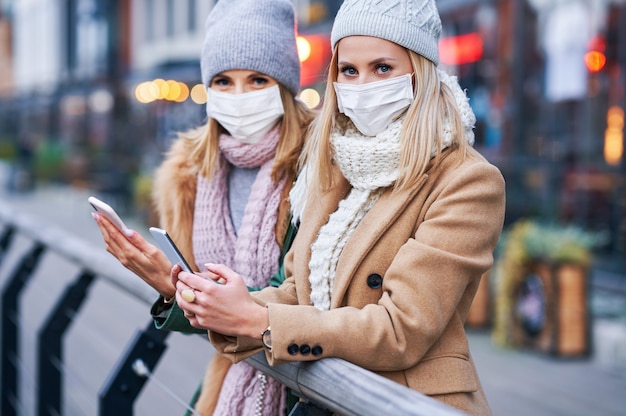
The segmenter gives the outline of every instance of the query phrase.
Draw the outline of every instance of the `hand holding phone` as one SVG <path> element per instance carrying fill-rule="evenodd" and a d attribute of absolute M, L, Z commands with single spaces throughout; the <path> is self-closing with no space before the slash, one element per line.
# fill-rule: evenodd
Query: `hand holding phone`
<path fill-rule="evenodd" d="M 149 230 L 155 239 L 157 243 L 162 250 L 166 255 L 172 264 L 179 264 L 183 270 L 192 273 L 194 273 L 188 263 L 182 255 L 182 254 L 169 235 L 166 231 L 160 228 L 154 227 L 150 227 Z"/>
<path fill-rule="evenodd" d="M 104 202 L 93 196 L 88 197 L 88 201 L 95 211 L 100 214 L 104 216 L 112 223 L 125 235 L 130 238 L 131 232 L 113 208 L 109 205 Z"/>

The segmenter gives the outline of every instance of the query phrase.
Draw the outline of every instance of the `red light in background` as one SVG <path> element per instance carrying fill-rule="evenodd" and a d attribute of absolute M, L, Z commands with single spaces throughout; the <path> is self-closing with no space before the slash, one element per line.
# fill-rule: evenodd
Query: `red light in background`
<path fill-rule="evenodd" d="M 588 48 L 589 50 L 584 56 L 585 65 L 590 72 L 597 72 L 601 71 L 604 67 L 606 63 L 607 59 L 604 52 L 606 48 L 606 42 L 603 37 L 598 35 L 593 37 L 588 44 Z"/>
<path fill-rule="evenodd" d="M 309 34 L 305 35 L 299 35 L 300 40 L 297 42 L 302 45 L 302 50 L 298 49 L 301 61 L 301 75 L 300 79 L 302 87 L 310 86 L 323 81 L 325 78 L 331 54 L 330 40 L 328 34 Z"/>
<path fill-rule="evenodd" d="M 440 61 L 444 64 L 449 65 L 458 65 L 475 62 L 479 61 L 482 57 L 483 53 L 483 44 L 482 39 L 478 33 L 473 32 L 466 34 L 452 37 L 442 38 L 439 42 Z"/>
<path fill-rule="evenodd" d="M 589 41 L 588 46 L 588 50 L 593 51 L 595 51 L 604 52 L 606 48 L 606 42 L 605 40 L 602 36 L 599 35 L 595 36 Z"/>

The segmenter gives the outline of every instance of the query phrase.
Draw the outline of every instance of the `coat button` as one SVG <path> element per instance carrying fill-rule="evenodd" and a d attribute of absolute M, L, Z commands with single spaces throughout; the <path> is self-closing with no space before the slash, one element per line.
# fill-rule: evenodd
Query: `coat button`
<path fill-rule="evenodd" d="M 312 352 L 313 356 L 321 356 L 323 352 L 323 350 L 321 346 L 317 345 L 312 348 Z"/>
<path fill-rule="evenodd" d="M 380 288 L 382 284 L 382 278 L 379 274 L 373 273 L 375 274 L 370 274 L 367 279 L 367 283 L 370 288 L 375 289 Z"/>
<path fill-rule="evenodd" d="M 287 351 L 290 355 L 297 355 L 299 351 L 299 347 L 297 344 L 293 343 L 288 346 Z"/>
<path fill-rule="evenodd" d="M 299 350 L 301 354 L 305 356 L 307 355 L 311 352 L 311 348 L 308 344 L 304 344 L 302 345 L 301 345 Z"/>

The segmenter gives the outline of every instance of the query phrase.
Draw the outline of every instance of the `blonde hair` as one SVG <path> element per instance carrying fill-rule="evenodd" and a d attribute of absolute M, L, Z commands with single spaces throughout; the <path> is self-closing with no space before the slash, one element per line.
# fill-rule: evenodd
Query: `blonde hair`
<path fill-rule="evenodd" d="M 394 190 L 403 190 L 413 187 L 428 168 L 432 160 L 436 166 L 439 161 L 442 149 L 443 126 L 445 121 L 449 122 L 453 139 L 452 146 L 457 147 L 465 154 L 468 145 L 465 139 L 463 123 L 452 91 L 439 78 L 436 65 L 429 60 L 412 51 L 407 50 L 414 71 L 414 95 L 415 99 L 408 109 L 401 133 L 401 141 L 399 177 L 394 185 Z M 309 165 L 312 174 L 308 178 L 309 194 L 306 200 L 312 200 L 312 195 L 325 192 L 333 187 L 332 164 L 332 151 L 330 143 L 330 133 L 344 124 L 347 117 L 338 111 L 337 100 L 333 84 L 337 80 L 338 72 L 336 47 L 331 58 L 323 106 L 311 128 L 311 136 L 307 141 L 300 160 L 301 165 Z M 432 156 L 433 149 L 437 149 L 434 160 Z"/>
<path fill-rule="evenodd" d="M 302 150 L 306 136 L 307 129 L 314 116 L 313 111 L 300 101 L 295 99 L 291 91 L 278 83 L 284 110 L 280 130 L 280 136 L 276 151 L 276 155 L 271 174 L 272 180 L 276 183 L 285 176 L 288 180 L 292 180 L 296 177 L 298 159 Z M 205 124 L 194 130 L 179 135 L 179 137 L 194 142 L 189 158 L 199 167 L 199 171 L 207 180 L 211 178 L 219 162 L 219 136 L 226 132 L 216 120 L 209 118 Z"/>

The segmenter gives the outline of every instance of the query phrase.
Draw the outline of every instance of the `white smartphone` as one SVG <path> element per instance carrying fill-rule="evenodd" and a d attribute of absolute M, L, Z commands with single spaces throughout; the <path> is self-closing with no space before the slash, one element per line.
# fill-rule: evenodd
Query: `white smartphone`
<path fill-rule="evenodd" d="M 111 206 L 97 198 L 93 196 L 89 196 L 88 201 L 95 211 L 100 214 L 104 216 L 112 223 L 124 234 L 127 236 L 129 235 L 130 231 L 122 220 L 116 212 Z"/>
<path fill-rule="evenodd" d="M 159 246 L 173 264 L 179 264 L 186 272 L 194 273 L 188 263 L 182 255 L 180 251 L 166 231 L 160 228 L 154 227 L 150 227 L 149 230 Z"/>

